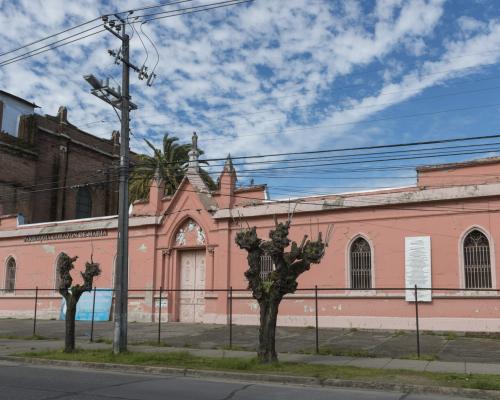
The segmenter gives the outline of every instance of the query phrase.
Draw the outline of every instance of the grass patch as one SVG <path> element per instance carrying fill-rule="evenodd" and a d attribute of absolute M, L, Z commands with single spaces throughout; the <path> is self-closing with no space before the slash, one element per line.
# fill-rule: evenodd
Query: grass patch
<path fill-rule="evenodd" d="M 130 343 L 133 345 L 140 345 L 158 347 L 173 347 L 169 343 L 161 341 L 160 340 L 159 344 L 157 340 L 150 340 L 146 341 L 141 341 Z"/>
<path fill-rule="evenodd" d="M 234 344 L 231 346 L 227 345 L 221 346 L 223 347 L 218 347 L 218 349 L 226 350 L 241 351 L 253 351 L 256 349 L 250 349 L 246 347 L 240 345 L 236 345 Z"/>
<path fill-rule="evenodd" d="M 340 349 L 333 347 L 328 347 L 320 347 L 317 354 L 315 350 L 309 349 L 304 349 L 296 351 L 296 353 L 301 354 L 314 354 L 336 356 L 356 357 L 369 358 L 374 358 L 379 357 L 374 353 L 363 350 L 344 349 Z"/>
<path fill-rule="evenodd" d="M 467 332 L 463 335 L 466 337 L 472 338 L 476 338 L 491 339 L 500 340 L 500 335 L 499 333 L 489 332 Z"/>
<path fill-rule="evenodd" d="M 344 349 L 340 349 L 333 347 L 320 347 L 318 354 L 322 355 L 339 356 L 353 357 L 370 358 L 374 358 L 378 356 L 374 353 L 363 350 Z"/>
<path fill-rule="evenodd" d="M 439 360 L 439 358 L 437 354 L 421 354 L 419 358 L 416 353 L 411 353 L 400 357 L 401 359 L 416 360 L 431 361 L 435 361 Z"/>
<path fill-rule="evenodd" d="M 47 351 L 18 354 L 22 356 L 49 359 L 136 365 L 159 366 L 208 370 L 241 371 L 266 374 L 277 374 L 315 377 L 321 379 L 341 379 L 384 382 L 397 382 L 401 384 L 417 384 L 431 386 L 442 386 L 468 388 L 488 390 L 500 390 L 500 375 L 472 375 L 453 373 L 422 372 L 405 370 L 391 370 L 364 368 L 349 366 L 314 365 L 310 364 L 285 362 L 260 365 L 256 359 L 199 357 L 186 352 L 160 353 L 128 352 L 116 355 L 108 350 L 78 350 L 70 354 L 59 351 Z"/>
<path fill-rule="evenodd" d="M 57 340 L 57 339 L 40 335 L 24 336 L 10 334 L 8 335 L 0 335 L 0 339 L 17 340 Z"/>
<path fill-rule="evenodd" d="M 455 332 L 447 332 L 445 335 L 445 339 L 449 341 L 456 340 L 458 336 L 457 335 Z"/>
<path fill-rule="evenodd" d="M 97 338 L 92 340 L 94 341 L 92 342 L 96 343 L 113 344 L 113 341 L 111 339 L 103 338 Z"/>
<path fill-rule="evenodd" d="M 402 330 L 398 330 L 393 333 L 393 337 L 397 337 L 406 335 L 406 332 Z"/>

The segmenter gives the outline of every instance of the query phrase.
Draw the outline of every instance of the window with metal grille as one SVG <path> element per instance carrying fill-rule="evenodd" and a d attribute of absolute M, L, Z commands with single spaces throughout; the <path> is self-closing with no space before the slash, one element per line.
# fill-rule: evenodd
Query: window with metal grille
<path fill-rule="evenodd" d="M 491 264 L 489 242 L 486 236 L 478 230 L 473 230 L 465 237 L 463 245 L 464 264 L 465 286 L 467 288 L 492 288 L 491 269 Z"/>
<path fill-rule="evenodd" d="M 91 217 L 92 209 L 92 203 L 91 194 L 88 188 L 84 187 L 79 188 L 77 193 L 76 210 L 76 218 L 78 219 L 83 218 L 87 218 Z"/>
<path fill-rule="evenodd" d="M 16 263 L 14 259 L 15 258 L 10 257 L 7 262 L 6 266 L 5 285 L 5 291 L 6 293 L 10 293 L 14 292 L 15 287 L 16 267 Z"/>
<path fill-rule="evenodd" d="M 359 237 L 351 244 L 350 251 L 350 266 L 351 288 L 356 289 L 371 289 L 371 249 L 369 244 L 363 237 Z"/>
<path fill-rule="evenodd" d="M 262 280 L 268 280 L 270 274 L 275 268 L 274 264 L 270 255 L 262 255 L 261 258 L 261 266 L 260 275 Z"/>

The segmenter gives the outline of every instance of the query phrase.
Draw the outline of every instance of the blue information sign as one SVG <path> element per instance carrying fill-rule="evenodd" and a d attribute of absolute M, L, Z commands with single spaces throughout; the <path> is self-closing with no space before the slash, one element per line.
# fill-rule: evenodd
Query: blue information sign
<path fill-rule="evenodd" d="M 95 298 L 94 321 L 108 321 L 110 318 L 110 314 L 112 302 L 113 292 L 111 289 L 96 289 Z M 93 301 L 94 291 L 89 292 L 84 292 L 81 297 L 77 305 L 76 318 L 74 319 L 81 321 L 91 321 L 92 317 Z M 65 321 L 66 311 L 66 306 L 65 299 L 62 297 L 61 306 L 60 319 Z"/>

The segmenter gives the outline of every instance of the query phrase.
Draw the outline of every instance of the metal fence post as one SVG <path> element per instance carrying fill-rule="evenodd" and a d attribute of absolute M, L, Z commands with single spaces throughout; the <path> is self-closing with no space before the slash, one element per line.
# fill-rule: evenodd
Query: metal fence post
<path fill-rule="evenodd" d="M 420 343 L 419 324 L 419 320 L 418 299 L 418 291 L 417 284 L 415 284 L 414 292 L 415 308 L 416 328 L 417 349 L 417 357 L 420 358 Z"/>
<path fill-rule="evenodd" d="M 160 344 L 161 338 L 161 320 L 162 302 L 162 292 L 163 288 L 161 286 L 160 289 L 159 295 L 159 299 L 158 324 L 158 332 L 157 343 Z"/>
<path fill-rule="evenodd" d="M 38 286 L 36 286 L 35 293 L 35 297 L 34 314 L 33 332 L 33 336 L 37 335 L 36 334 L 37 313 L 38 293 Z"/>
<path fill-rule="evenodd" d="M 318 288 L 316 284 L 315 287 L 315 338 L 316 350 L 316 354 L 319 354 L 319 331 L 318 312 Z"/>
<path fill-rule="evenodd" d="M 96 292 L 96 287 L 94 287 L 93 296 L 92 316 L 91 323 L 90 342 L 93 342 L 94 324 L 95 312 Z"/>
<path fill-rule="evenodd" d="M 229 348 L 232 349 L 232 340 L 233 342 L 232 333 L 232 303 L 233 297 L 232 286 L 230 286 L 228 294 L 229 308 Z"/>

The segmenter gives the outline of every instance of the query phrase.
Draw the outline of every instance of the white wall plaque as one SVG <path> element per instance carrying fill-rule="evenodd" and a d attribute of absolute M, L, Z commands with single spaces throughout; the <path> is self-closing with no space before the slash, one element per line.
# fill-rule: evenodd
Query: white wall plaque
<path fill-rule="evenodd" d="M 413 290 L 406 290 L 406 301 L 415 302 L 414 289 L 415 285 L 420 288 L 432 288 L 431 261 L 431 243 L 430 236 L 421 236 L 419 237 L 405 237 L 405 286 Z M 418 300 L 426 302 L 432 301 L 432 295 L 431 290 L 418 290 Z"/>

